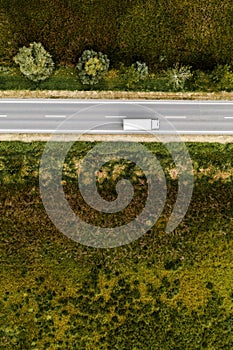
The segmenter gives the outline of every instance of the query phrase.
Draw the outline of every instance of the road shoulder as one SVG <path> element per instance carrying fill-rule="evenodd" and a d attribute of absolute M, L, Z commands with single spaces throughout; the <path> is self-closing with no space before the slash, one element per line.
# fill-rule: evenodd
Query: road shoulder
<path fill-rule="evenodd" d="M 61 134 L 54 136 L 54 134 L 4 134 L 0 134 L 0 141 L 11 141 L 34 142 L 40 141 L 44 142 L 48 142 L 53 135 L 53 140 L 60 141 L 83 141 L 90 142 L 101 141 L 99 142 L 108 141 L 116 141 L 139 142 L 161 142 L 165 143 L 170 142 L 177 142 L 177 135 L 166 135 L 146 134 L 134 135 L 126 134 L 128 135 L 116 134 L 95 134 L 97 135 L 91 134 Z M 233 143 L 233 135 L 178 135 L 181 142 L 197 142 L 220 143 Z"/>

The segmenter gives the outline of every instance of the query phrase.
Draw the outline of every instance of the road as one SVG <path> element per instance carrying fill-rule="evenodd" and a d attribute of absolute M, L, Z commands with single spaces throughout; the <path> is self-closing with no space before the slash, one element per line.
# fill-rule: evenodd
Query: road
<path fill-rule="evenodd" d="M 124 118 L 149 118 L 153 119 L 158 118 L 160 122 L 160 126 L 159 130 L 150 131 L 150 133 L 163 134 L 171 134 L 175 133 L 184 134 L 200 134 L 233 135 L 233 101 L 166 101 L 156 100 L 148 101 L 140 100 L 136 101 L 122 100 L 60 100 L 45 99 L 23 100 L 0 99 L 0 133 L 80 133 L 103 134 L 135 134 L 146 133 L 142 130 L 132 131 L 124 131 L 122 126 Z"/>

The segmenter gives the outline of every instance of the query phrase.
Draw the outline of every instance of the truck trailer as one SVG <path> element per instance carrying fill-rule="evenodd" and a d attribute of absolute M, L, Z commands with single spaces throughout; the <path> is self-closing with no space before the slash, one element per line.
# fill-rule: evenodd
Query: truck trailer
<path fill-rule="evenodd" d="M 142 130 L 149 131 L 159 129 L 159 119 L 146 119 L 148 118 L 140 119 L 136 119 L 126 118 L 124 119 L 123 120 L 123 130 L 128 131 L 144 131 Z"/>

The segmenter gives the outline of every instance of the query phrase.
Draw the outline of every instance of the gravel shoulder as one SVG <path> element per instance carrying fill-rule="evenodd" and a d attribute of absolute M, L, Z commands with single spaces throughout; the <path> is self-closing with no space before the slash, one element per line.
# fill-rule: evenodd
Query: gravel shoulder
<path fill-rule="evenodd" d="M 224 143 L 233 143 L 233 135 L 179 135 L 179 137 L 171 135 L 161 135 L 143 134 L 137 135 L 107 134 L 101 135 L 85 134 L 81 135 L 77 134 L 60 134 L 53 137 L 53 141 L 88 141 L 90 142 L 99 141 L 103 142 L 104 141 L 108 142 L 113 141 L 141 142 L 160 142 L 164 143 L 173 142 L 189 142 Z M 0 134 L 0 141 L 12 141 L 33 142 L 40 141 L 44 142 L 48 142 L 52 135 L 50 134 Z"/>
<path fill-rule="evenodd" d="M 145 92 L 123 91 L 65 91 L 36 90 L 32 91 L 26 90 L 9 90 L 5 91 L 0 91 L 0 98 L 60 98 L 89 99 L 139 99 L 150 100 L 154 99 L 189 100 L 233 100 L 233 92 L 175 92 L 177 93 L 169 92 Z"/>

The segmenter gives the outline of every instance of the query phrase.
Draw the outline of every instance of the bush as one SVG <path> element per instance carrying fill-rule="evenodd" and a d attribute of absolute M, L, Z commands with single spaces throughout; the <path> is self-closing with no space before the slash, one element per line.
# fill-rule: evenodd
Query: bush
<path fill-rule="evenodd" d="M 165 76 L 167 79 L 167 86 L 173 91 L 179 91 L 184 90 L 185 86 L 185 83 L 192 77 L 191 68 L 190 66 L 179 66 L 177 63 L 174 68 L 170 68 L 165 72 Z"/>
<path fill-rule="evenodd" d="M 215 69 L 213 71 L 211 75 L 211 77 L 213 81 L 216 85 L 217 90 L 233 91 L 233 73 L 231 70 L 229 65 L 217 65 Z"/>
<path fill-rule="evenodd" d="M 149 73 L 148 72 L 148 67 L 145 62 L 143 63 L 142 63 L 138 61 L 134 64 L 134 66 L 139 78 L 139 80 L 143 80 L 146 79 Z"/>
<path fill-rule="evenodd" d="M 18 54 L 14 58 L 14 62 L 20 66 L 20 71 L 29 79 L 37 83 L 46 79 L 52 74 L 54 67 L 54 63 L 51 56 L 44 48 L 41 43 L 32 42 L 29 47 L 25 47 L 20 48 Z"/>
<path fill-rule="evenodd" d="M 96 52 L 92 50 L 85 50 L 82 55 L 79 59 L 79 62 L 76 67 L 78 71 L 78 75 L 80 80 L 82 84 L 87 85 L 94 85 L 98 83 L 99 83 L 99 81 L 103 79 L 107 72 L 108 71 L 110 62 L 106 55 L 100 52 Z"/>
<path fill-rule="evenodd" d="M 192 79 L 190 81 L 190 90 L 197 91 L 213 91 L 214 89 L 214 84 L 211 78 L 211 77 L 210 73 L 199 70 L 196 70 L 193 75 Z"/>
<path fill-rule="evenodd" d="M 131 65 L 130 67 L 125 67 L 123 64 L 121 67 L 121 78 L 127 88 L 131 88 L 137 83 L 140 81 L 145 80 L 148 76 L 148 67 L 145 62 L 144 64 L 138 61 L 136 63 Z"/>

